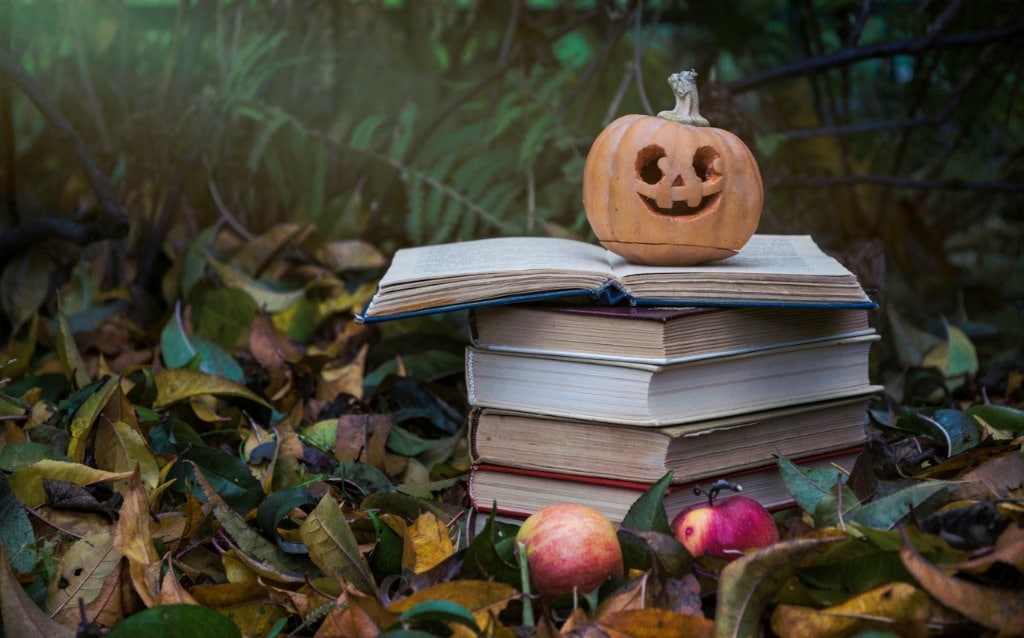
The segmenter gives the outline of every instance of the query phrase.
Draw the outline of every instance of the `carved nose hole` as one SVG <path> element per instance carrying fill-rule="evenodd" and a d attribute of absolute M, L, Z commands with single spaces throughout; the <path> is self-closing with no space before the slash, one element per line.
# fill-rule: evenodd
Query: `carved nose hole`
<path fill-rule="evenodd" d="M 664 175 L 657 162 L 666 156 L 665 150 L 661 147 L 657 145 L 649 145 L 639 151 L 636 160 L 636 170 L 639 177 L 643 182 L 653 185 L 658 183 L 663 179 Z"/>

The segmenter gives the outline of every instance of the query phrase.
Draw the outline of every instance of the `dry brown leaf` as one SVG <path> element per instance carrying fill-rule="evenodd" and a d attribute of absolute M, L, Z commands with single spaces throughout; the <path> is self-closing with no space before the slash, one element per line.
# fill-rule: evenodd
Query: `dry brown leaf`
<path fill-rule="evenodd" d="M 61 624 L 52 619 L 29 598 L 15 576 L 11 569 L 5 546 L 0 542 L 0 615 L 2 615 L 4 630 L 7 635 L 22 638 L 75 638 L 76 632 L 72 627 Z"/>
<path fill-rule="evenodd" d="M 159 579 L 147 574 L 151 566 L 159 564 L 160 558 L 153 543 L 149 515 L 149 502 L 145 487 L 142 483 L 140 470 L 136 468 L 129 483 L 120 512 L 120 516 L 115 529 L 113 542 L 116 549 L 128 559 L 131 580 L 136 592 L 148 607 L 158 604 L 159 592 L 154 589 L 159 583 Z"/>
<path fill-rule="evenodd" d="M 363 344 L 356 356 L 347 361 L 333 360 L 324 365 L 321 369 L 317 381 L 316 398 L 322 401 L 327 401 L 341 395 L 346 394 L 362 399 L 365 364 L 368 351 L 368 344 Z"/>
<path fill-rule="evenodd" d="M 390 414 L 349 414 L 340 416 L 337 421 L 334 454 L 338 461 L 359 460 L 379 468 L 385 459 L 387 439 L 392 427 L 392 418 Z"/>
<path fill-rule="evenodd" d="M 910 573 L 930 595 L 941 603 L 983 626 L 997 631 L 999 636 L 1019 635 L 1020 628 L 1024 626 L 1024 599 L 1018 590 L 997 588 L 980 585 L 958 578 L 929 563 L 908 542 L 899 553 L 904 565 Z"/>
<path fill-rule="evenodd" d="M 56 574 L 48 589 L 47 598 L 47 609 L 56 621 L 69 626 L 77 625 L 81 618 L 79 600 L 83 603 L 88 618 L 94 622 L 109 627 L 121 620 L 126 613 L 122 592 L 122 579 L 124 575 L 122 568 L 123 555 L 114 547 L 112 535 L 103 532 L 80 539 L 72 544 L 62 557 Z"/>

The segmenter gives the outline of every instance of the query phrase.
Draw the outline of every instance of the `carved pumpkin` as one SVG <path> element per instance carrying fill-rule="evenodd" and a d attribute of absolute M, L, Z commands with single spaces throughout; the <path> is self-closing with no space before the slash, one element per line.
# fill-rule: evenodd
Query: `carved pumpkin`
<path fill-rule="evenodd" d="M 747 146 L 735 134 L 709 126 L 708 121 L 700 116 L 693 71 L 683 71 L 668 78 L 677 100 L 675 109 L 654 116 L 628 115 L 619 118 L 606 127 L 593 142 L 584 167 L 583 194 L 585 213 L 600 243 L 633 263 L 653 265 L 688 265 L 725 258 L 738 252 L 757 228 L 763 205 L 763 186 L 757 163 Z"/>

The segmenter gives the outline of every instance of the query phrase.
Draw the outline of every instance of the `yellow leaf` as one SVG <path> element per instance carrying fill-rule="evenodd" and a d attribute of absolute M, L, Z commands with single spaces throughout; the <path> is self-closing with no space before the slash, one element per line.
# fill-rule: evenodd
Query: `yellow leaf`
<path fill-rule="evenodd" d="M 509 603 L 520 598 L 521 594 L 513 587 L 507 584 L 494 581 L 466 579 L 435 584 L 405 598 L 395 601 L 387 607 L 387 611 L 399 613 L 405 612 L 421 603 L 434 600 L 448 600 L 460 605 L 473 614 L 478 626 L 487 634 L 487 627 L 492 618 L 503 612 Z"/>
<path fill-rule="evenodd" d="M 98 469 L 121 472 L 134 470 L 135 466 L 139 468 L 144 485 L 150 492 L 158 486 L 160 478 L 160 468 L 144 437 L 136 429 L 121 420 L 116 422 L 102 421 L 96 426 L 96 465 Z"/>
<path fill-rule="evenodd" d="M 258 403 L 266 407 L 270 407 L 266 401 L 244 386 L 226 378 L 201 372 L 181 368 L 164 370 L 155 375 L 155 381 L 157 388 L 157 396 L 152 407 L 156 409 L 162 409 L 180 401 L 207 394 L 238 397 Z"/>
<path fill-rule="evenodd" d="M 825 609 L 816 609 L 795 605 L 783 604 L 778 606 L 772 614 L 771 623 L 774 631 L 789 638 L 823 638 L 847 636 L 863 631 L 898 626 L 903 630 L 913 628 L 922 635 L 927 633 L 926 623 L 931 607 L 928 595 L 907 583 L 894 582 L 869 590 L 842 603 Z"/>
<path fill-rule="evenodd" d="M 407 527 L 404 537 L 403 555 L 402 560 L 403 568 L 408 569 L 417 574 L 427 571 L 451 556 L 454 552 L 454 546 L 445 523 L 429 512 L 423 512 L 415 522 Z"/>
<path fill-rule="evenodd" d="M 574 616 L 572 629 L 576 632 L 571 635 L 624 636 L 631 638 L 660 638 L 664 636 L 685 636 L 689 638 L 711 638 L 714 634 L 715 626 L 713 621 L 700 617 L 688 616 L 664 609 L 651 608 L 618 611 L 602 615 L 597 621 L 581 616 Z"/>
<path fill-rule="evenodd" d="M 80 352 L 75 341 L 66 317 L 61 309 L 57 317 L 57 338 L 56 349 L 65 377 L 77 388 L 82 388 L 90 383 L 90 378 Z"/>
<path fill-rule="evenodd" d="M 131 477 L 132 472 L 109 472 L 96 469 L 83 464 L 53 460 L 41 460 L 17 471 L 10 476 L 10 485 L 20 502 L 27 507 L 35 508 L 43 504 L 48 499 L 42 482 L 44 478 L 65 481 L 81 486 L 102 482 L 123 480 Z"/>
<path fill-rule="evenodd" d="M 76 412 L 70 424 L 71 440 L 68 447 L 68 456 L 72 461 L 79 462 L 83 461 L 88 436 L 97 417 L 106 406 L 118 385 L 118 378 L 110 377 L 101 387 L 84 401 Z"/>
<path fill-rule="evenodd" d="M 51 615 L 64 624 L 70 624 L 80 617 L 77 600 L 81 599 L 85 604 L 89 617 L 111 626 L 123 617 L 120 587 L 122 554 L 113 547 L 113 537 L 106 531 L 84 537 L 73 543 L 61 558 L 57 572 L 48 589 L 46 606 Z"/>
<path fill-rule="evenodd" d="M 263 585 L 256 583 L 237 584 L 231 583 L 195 586 L 188 591 L 199 604 L 213 609 L 229 617 L 245 636 L 267 636 L 275 622 L 286 615 L 286 611 L 278 605 L 267 605 L 267 593 Z"/>
<path fill-rule="evenodd" d="M 272 314 L 280 312 L 291 306 L 305 294 L 305 290 L 301 289 L 290 291 L 277 291 L 262 282 L 258 281 L 235 269 L 212 258 L 206 257 L 208 262 L 227 287 L 240 289 L 252 298 L 262 311 Z"/>

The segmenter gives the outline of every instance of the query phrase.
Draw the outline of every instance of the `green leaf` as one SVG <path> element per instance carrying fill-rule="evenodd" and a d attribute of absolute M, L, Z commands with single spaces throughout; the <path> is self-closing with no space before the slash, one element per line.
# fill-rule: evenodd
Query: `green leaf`
<path fill-rule="evenodd" d="M 308 553 L 308 549 L 304 544 L 285 540 L 278 531 L 278 525 L 292 509 L 299 508 L 307 511 L 317 504 L 317 500 L 308 490 L 299 487 L 275 492 L 261 502 L 257 509 L 256 520 L 264 535 L 274 538 L 279 548 L 283 551 L 293 554 L 301 554 Z"/>
<path fill-rule="evenodd" d="M 479 634 L 480 630 L 472 613 L 460 604 L 446 600 L 430 600 L 418 604 L 401 614 L 392 628 L 404 627 L 424 623 L 440 623 L 444 624 L 455 623 L 466 626 Z"/>
<path fill-rule="evenodd" d="M 7 443 L 0 451 L 0 470 L 7 472 L 14 472 L 41 460 L 68 460 L 57 453 L 48 445 L 34 442 L 22 442 L 20 443 Z"/>
<path fill-rule="evenodd" d="M 717 638 L 752 636 L 758 635 L 762 626 L 764 613 L 777 594 L 802 565 L 828 550 L 835 543 L 846 537 L 825 538 L 784 541 L 746 555 L 726 565 L 720 576 L 715 614 L 716 634 Z"/>
<path fill-rule="evenodd" d="M 981 424 L 996 430 L 1013 434 L 1024 432 L 1024 410 L 1004 406 L 987 404 L 968 407 L 966 413 L 970 418 Z"/>
<path fill-rule="evenodd" d="M 249 331 L 257 313 L 257 306 L 250 296 L 241 290 L 229 288 L 219 288 L 205 291 L 193 304 L 192 323 L 197 334 L 209 341 L 224 347 L 232 347 L 247 341 Z"/>
<path fill-rule="evenodd" d="M 816 522 L 828 524 L 835 521 L 836 517 L 837 494 L 836 487 L 841 485 L 844 510 L 859 504 L 859 499 L 845 483 L 845 477 L 841 477 L 839 470 L 833 467 L 813 468 L 803 468 L 796 465 L 784 455 L 779 454 L 777 464 L 780 474 L 787 489 L 801 509 L 815 517 Z M 824 516 L 828 520 L 818 520 L 819 516 Z"/>
<path fill-rule="evenodd" d="M 180 461 L 191 461 L 191 463 L 178 462 L 168 473 L 168 477 L 183 479 L 174 487 L 178 491 L 184 491 L 193 481 L 193 467 L 198 467 L 208 483 L 225 502 L 238 512 L 245 513 L 257 507 L 264 498 L 263 490 L 259 481 L 254 477 L 245 463 L 236 457 L 216 449 L 201 445 L 196 445 L 190 447 L 180 455 Z"/>
<path fill-rule="evenodd" d="M 362 591 L 373 594 L 376 590 L 371 571 L 364 559 L 358 543 L 340 507 L 329 494 L 325 494 L 316 507 L 305 519 L 300 528 L 300 536 L 308 547 L 310 559 L 327 574 L 335 574 Z"/>
<path fill-rule="evenodd" d="M 215 224 L 206 228 L 190 243 L 184 259 L 180 283 L 182 299 L 187 299 L 194 286 L 205 277 L 207 251 L 213 239 L 220 228 L 220 224 Z"/>
<path fill-rule="evenodd" d="M 377 514 L 371 511 L 366 512 L 373 524 L 376 538 L 376 543 L 368 558 L 374 574 L 379 578 L 400 574 L 402 570 L 402 559 L 404 548 L 403 539 L 381 520 Z"/>
<path fill-rule="evenodd" d="M 618 535 L 623 554 L 624 564 L 627 570 L 633 568 L 647 570 L 652 564 L 652 556 L 646 540 L 637 534 L 652 531 L 672 535 L 664 505 L 664 498 L 671 483 L 673 472 L 670 471 L 645 491 L 630 507 L 622 521 Z"/>
<path fill-rule="evenodd" d="M 520 526 L 498 520 L 494 508 L 491 509 L 482 530 L 471 539 L 463 560 L 460 575 L 463 579 L 479 575 L 515 586 L 520 586 L 520 568 L 516 561 L 514 543 Z M 475 515 L 481 515 L 478 511 Z"/>
<path fill-rule="evenodd" d="M 242 516 L 225 502 L 206 479 L 202 471 L 195 472 L 195 463 L 184 461 L 192 466 L 196 482 L 212 507 L 213 514 L 241 552 L 240 557 L 250 560 L 249 565 L 265 575 L 269 575 L 280 581 L 299 583 L 305 582 L 308 576 L 316 572 L 307 562 L 280 551 L 277 547 L 254 530 Z"/>
<path fill-rule="evenodd" d="M 197 605 L 158 605 L 131 615 L 113 627 L 105 634 L 105 638 L 138 638 L 142 636 L 149 638 L 178 638 L 186 634 L 191 638 L 242 638 L 238 628 L 230 618 L 209 608 Z"/>
<path fill-rule="evenodd" d="M 7 475 L 0 473 L 0 519 L 3 523 L 0 527 L 0 544 L 8 548 L 10 565 L 15 571 L 24 574 L 32 573 L 37 561 L 37 553 L 35 547 L 36 539 L 31 522 L 25 508 L 15 495 L 9 484 Z"/>
<path fill-rule="evenodd" d="M 166 366 L 171 369 L 194 365 L 201 372 L 218 377 L 222 377 L 237 383 L 244 383 L 244 373 L 237 361 L 221 348 L 198 337 L 188 335 L 181 321 L 180 303 L 174 314 L 170 317 L 161 334 L 161 352 Z"/>
<path fill-rule="evenodd" d="M 912 516 L 921 517 L 925 512 L 917 511 L 926 501 L 940 494 L 947 489 L 948 483 L 944 481 L 930 480 L 900 490 L 896 492 L 853 508 L 845 514 L 846 520 L 870 527 L 885 529 L 889 529 Z"/>

